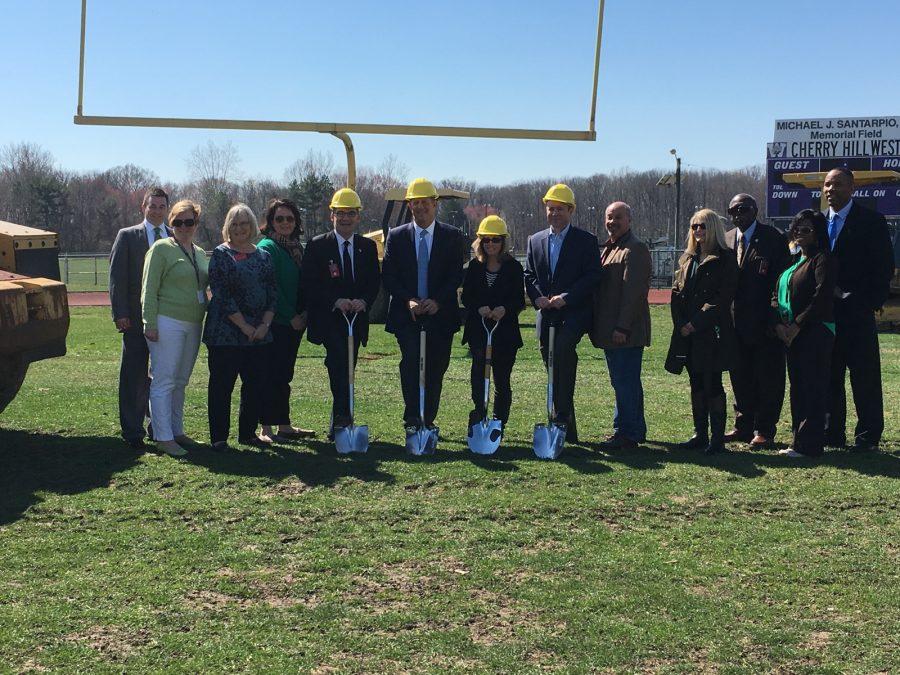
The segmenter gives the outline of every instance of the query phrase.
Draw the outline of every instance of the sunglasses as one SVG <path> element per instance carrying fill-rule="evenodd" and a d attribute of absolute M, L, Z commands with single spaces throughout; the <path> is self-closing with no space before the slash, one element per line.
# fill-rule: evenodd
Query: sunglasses
<path fill-rule="evenodd" d="M 280 215 L 274 217 L 274 222 L 280 224 L 285 222 L 290 223 L 295 223 L 295 217 L 291 215 L 285 216 Z"/>
<path fill-rule="evenodd" d="M 753 211 L 753 207 L 744 204 L 740 204 L 733 207 L 729 209 L 729 213 L 733 214 L 738 213 L 748 213 Z"/>
<path fill-rule="evenodd" d="M 184 227 L 188 228 L 193 227 L 197 224 L 195 219 L 174 219 L 171 223 L 172 228 L 179 228 Z"/>
<path fill-rule="evenodd" d="M 793 228 L 792 228 L 790 232 L 795 235 L 798 234 L 804 235 L 806 234 L 810 234 L 815 230 L 811 227 L 807 226 L 798 226 Z"/>
<path fill-rule="evenodd" d="M 690 225 L 690 229 L 692 230 L 701 229 L 706 229 L 706 225 L 703 223 L 691 223 Z"/>
<path fill-rule="evenodd" d="M 495 244 L 499 244 L 503 242 L 503 237 L 481 237 L 482 243 L 489 244 L 487 243 Z"/>

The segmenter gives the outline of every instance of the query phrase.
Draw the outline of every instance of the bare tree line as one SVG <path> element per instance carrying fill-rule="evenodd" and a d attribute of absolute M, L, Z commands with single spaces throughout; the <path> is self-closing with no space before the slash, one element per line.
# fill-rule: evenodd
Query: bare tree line
<path fill-rule="evenodd" d="M 289 165 L 279 180 L 266 177 L 245 177 L 240 170 L 240 157 L 235 145 L 209 143 L 193 148 L 186 159 L 189 180 L 183 183 L 166 181 L 149 169 L 130 164 L 92 172 L 72 172 L 58 167 L 48 151 L 32 143 L 13 144 L 0 149 L 0 219 L 57 232 L 64 252 L 95 252 L 108 250 L 118 229 L 139 222 L 141 196 L 148 185 L 163 185 L 174 199 L 191 197 L 203 206 L 199 243 L 210 249 L 221 241 L 220 229 L 227 209 L 238 200 L 248 204 L 261 217 L 268 199 L 279 195 L 295 199 L 303 213 L 306 238 L 329 229 L 327 204 L 335 188 L 345 185 L 346 176 L 329 153 L 309 152 Z M 675 188 L 656 186 L 662 171 L 621 171 L 582 177 L 560 175 L 502 185 L 481 185 L 459 176 L 436 181 L 437 185 L 469 191 L 469 202 L 448 201 L 442 205 L 439 217 L 474 232 L 481 217 L 496 212 L 506 219 L 511 232 L 513 250 L 523 252 L 528 235 L 545 227 L 541 198 L 549 185 L 564 181 L 574 189 L 578 203 L 573 222 L 602 236 L 604 207 L 620 199 L 632 205 L 635 228 L 645 240 L 674 240 Z M 744 191 L 763 199 L 765 175 L 762 165 L 738 170 L 689 170 L 683 171 L 681 236 L 691 211 L 707 206 L 723 213 L 732 195 Z M 406 185 L 411 169 L 391 154 L 376 167 L 358 167 L 356 188 L 364 204 L 362 219 L 364 231 L 380 228 L 386 190 Z"/>

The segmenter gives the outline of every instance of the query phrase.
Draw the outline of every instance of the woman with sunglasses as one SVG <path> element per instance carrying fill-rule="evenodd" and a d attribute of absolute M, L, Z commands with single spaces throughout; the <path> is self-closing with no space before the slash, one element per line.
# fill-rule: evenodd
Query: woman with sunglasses
<path fill-rule="evenodd" d="M 477 231 L 477 237 L 472 246 L 474 257 L 470 262 L 464 279 L 461 300 L 468 311 L 461 344 L 468 344 L 472 354 L 471 377 L 471 390 L 474 407 L 469 416 L 470 426 L 484 418 L 484 381 L 486 342 L 486 332 L 481 320 L 490 328 L 498 324 L 492 338 L 492 371 L 495 390 L 493 416 L 505 426 L 508 420 L 512 398 L 510 379 L 518 349 L 523 345 L 518 322 L 518 315 L 524 308 L 524 273 L 522 265 L 509 254 L 509 236 L 505 221 L 498 216 L 492 215 L 482 220 Z"/>
<path fill-rule="evenodd" d="M 238 425 L 238 443 L 259 447 L 267 447 L 272 443 L 256 436 L 266 372 L 267 347 L 272 341 L 270 330 L 276 308 L 276 288 L 274 270 L 269 253 L 255 246 L 259 231 L 255 215 L 247 205 L 239 203 L 231 207 L 226 215 L 222 231 L 224 243 L 214 249 L 209 266 L 209 282 L 212 295 L 202 340 L 208 347 L 208 409 L 211 443 L 214 450 L 226 450 L 230 426 L 231 397 L 237 378 L 241 378 L 240 403 Z"/>
<path fill-rule="evenodd" d="M 666 365 L 667 371 L 678 372 L 685 366 L 689 374 L 694 435 L 679 446 L 685 449 L 704 449 L 707 455 L 724 452 L 724 431 L 726 412 L 725 392 L 722 383 L 722 373 L 730 368 L 736 346 L 731 307 L 738 280 L 738 268 L 734 254 L 727 246 L 721 217 L 714 210 L 702 209 L 692 214 L 685 251 L 679 260 L 672 291 L 671 306 L 674 328 Z"/>
<path fill-rule="evenodd" d="M 798 258 L 778 279 L 773 305 L 776 315 L 775 332 L 786 346 L 793 434 L 792 448 L 779 450 L 779 454 L 791 457 L 820 456 L 824 453 L 826 408 L 831 358 L 835 329 L 833 310 L 836 275 L 836 260 L 831 256 L 826 218 L 821 212 L 806 208 L 794 217 L 788 232 L 789 238 L 801 249 Z"/>
<path fill-rule="evenodd" d="M 300 284 L 303 257 L 303 250 L 300 239 L 302 233 L 299 209 L 291 199 L 271 199 L 267 207 L 259 248 L 269 253 L 273 263 L 277 290 L 275 312 L 271 328 L 272 343 L 267 352 L 267 380 L 263 390 L 260 418 L 263 441 L 281 441 L 313 436 L 314 431 L 293 426 L 290 419 L 290 394 L 298 350 L 307 322 L 306 302 Z"/>
<path fill-rule="evenodd" d="M 141 302 L 143 315 L 144 332 L 150 352 L 150 369 L 152 378 L 149 393 L 153 439 L 164 453 L 178 457 L 186 454 L 185 446 L 190 447 L 196 444 L 184 433 L 183 416 L 186 388 L 198 354 L 203 319 L 206 312 L 208 263 L 205 251 L 193 243 L 201 210 L 199 205 L 189 200 L 180 200 L 171 207 L 167 220 L 174 236 L 160 239 L 149 249 L 144 261 Z"/>

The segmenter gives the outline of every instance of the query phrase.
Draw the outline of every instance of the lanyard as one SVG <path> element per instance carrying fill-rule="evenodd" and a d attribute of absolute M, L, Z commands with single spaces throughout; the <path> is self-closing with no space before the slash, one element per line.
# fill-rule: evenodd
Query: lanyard
<path fill-rule="evenodd" d="M 198 265 L 196 261 L 196 253 L 192 244 L 191 249 L 191 253 L 189 254 L 186 249 L 182 246 L 180 242 L 176 241 L 176 243 L 194 268 L 197 286 L 198 291 L 202 290 L 200 283 L 200 277 Z"/>

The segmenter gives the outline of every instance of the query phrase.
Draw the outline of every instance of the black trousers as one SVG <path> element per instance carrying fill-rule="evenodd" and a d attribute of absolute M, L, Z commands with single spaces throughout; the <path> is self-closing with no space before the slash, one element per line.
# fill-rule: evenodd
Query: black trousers
<path fill-rule="evenodd" d="M 290 406 L 291 382 L 293 378 L 297 355 L 301 339 L 302 333 L 293 329 L 290 325 L 273 324 L 270 328 L 273 340 L 268 346 L 259 348 L 266 350 L 266 381 L 263 387 L 259 422 L 265 426 L 290 425 Z"/>
<path fill-rule="evenodd" d="M 149 394 L 150 378 L 148 373 L 149 351 L 146 340 L 141 330 L 130 329 L 122 333 L 122 346 L 118 392 L 119 414 L 122 437 L 129 441 L 138 440 L 145 438 L 144 421 L 149 412 Z"/>
<path fill-rule="evenodd" d="M 858 419 L 853 437 L 857 443 L 879 444 L 884 428 L 884 418 L 879 346 L 874 315 L 870 312 L 856 312 L 854 316 L 837 317 L 835 338 L 830 370 L 829 407 L 826 436 L 828 445 L 842 446 L 846 444 L 846 395 L 845 388 L 846 370 L 850 370 L 850 383 Z"/>
<path fill-rule="evenodd" d="M 578 363 L 577 346 L 582 336 L 563 327 L 556 329 L 554 354 L 555 368 L 553 391 L 553 402 L 556 422 L 567 425 L 567 440 L 574 441 L 578 440 L 574 402 L 574 394 Z M 549 326 L 542 326 L 540 341 L 540 349 L 542 358 L 546 367 L 548 360 Z"/>
<path fill-rule="evenodd" d="M 821 323 L 801 329 L 787 351 L 787 364 L 790 381 L 790 400 L 793 435 L 793 449 L 805 455 L 820 456 L 824 453 L 825 426 L 831 358 L 835 336 Z"/>
<path fill-rule="evenodd" d="M 687 371 L 688 371 L 692 397 L 697 397 L 708 404 L 714 400 L 725 396 L 723 384 L 723 375 L 722 371 L 700 371 L 693 369 L 688 364 Z"/>
<path fill-rule="evenodd" d="M 210 373 L 208 387 L 208 411 L 211 442 L 228 441 L 230 426 L 231 397 L 238 375 L 241 379 L 240 402 L 238 426 L 238 439 L 242 441 L 254 437 L 259 419 L 263 385 L 267 367 L 267 345 L 256 346 L 208 346 L 208 364 Z"/>
<path fill-rule="evenodd" d="M 419 423 L 419 331 L 415 326 L 399 331 L 396 335 L 401 354 L 399 368 L 404 404 L 403 424 L 415 426 Z M 425 416 L 423 422 L 427 425 L 433 424 L 438 412 L 443 379 L 449 364 L 453 335 L 432 331 L 426 333 L 425 402 Z"/>
<path fill-rule="evenodd" d="M 325 339 L 324 344 L 326 351 L 326 356 L 324 362 L 328 372 L 330 387 L 333 399 L 332 408 L 332 425 L 336 427 L 346 426 L 350 421 L 349 398 L 348 341 L 346 333 L 342 335 L 335 333 Z M 354 367 L 357 362 L 360 343 L 360 338 L 354 334 Z"/>
<path fill-rule="evenodd" d="M 512 401 L 511 374 L 517 355 L 517 348 L 509 347 L 502 345 L 494 345 L 492 356 L 493 408 L 493 416 L 500 420 L 505 424 L 508 420 Z M 470 424 L 477 420 L 483 419 L 485 415 L 484 402 L 485 349 L 472 349 L 472 361 L 470 375 L 472 400 L 474 405 L 474 409 L 470 418 Z"/>
<path fill-rule="evenodd" d="M 738 354 L 730 370 L 730 378 L 734 394 L 735 428 L 741 435 L 752 436 L 757 432 L 770 440 L 774 438 L 785 395 L 785 359 L 783 342 L 775 338 L 765 336 L 751 344 L 738 337 Z"/>

